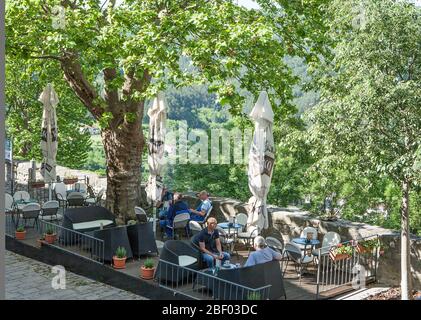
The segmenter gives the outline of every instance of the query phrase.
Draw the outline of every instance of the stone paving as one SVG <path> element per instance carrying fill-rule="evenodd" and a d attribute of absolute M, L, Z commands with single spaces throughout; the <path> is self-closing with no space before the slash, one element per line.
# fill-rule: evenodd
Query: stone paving
<path fill-rule="evenodd" d="M 134 294 L 87 278 L 70 272 L 66 272 L 65 277 L 66 289 L 53 289 L 53 282 L 57 285 L 64 283 L 57 280 L 58 273 L 52 273 L 52 266 L 40 262 L 8 251 L 6 251 L 6 299 L 15 300 L 146 300 L 146 298 Z"/>

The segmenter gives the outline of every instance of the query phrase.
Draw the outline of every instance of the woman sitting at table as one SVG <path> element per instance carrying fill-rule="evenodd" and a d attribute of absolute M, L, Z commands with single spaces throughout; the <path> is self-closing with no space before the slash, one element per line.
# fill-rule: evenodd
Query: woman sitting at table
<path fill-rule="evenodd" d="M 262 236 L 257 236 L 254 240 L 254 247 L 256 251 L 250 253 L 250 254 L 244 266 L 245 267 L 252 266 L 258 264 L 269 262 L 275 260 L 280 260 L 282 259 L 282 255 L 274 250 L 268 247 L 265 240 Z"/>

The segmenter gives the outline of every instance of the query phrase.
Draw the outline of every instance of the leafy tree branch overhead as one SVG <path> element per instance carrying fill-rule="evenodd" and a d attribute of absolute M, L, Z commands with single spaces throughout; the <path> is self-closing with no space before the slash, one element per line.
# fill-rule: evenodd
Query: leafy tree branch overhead
<path fill-rule="evenodd" d="M 291 104 L 292 86 L 298 79 L 292 75 L 283 58 L 287 55 L 298 55 L 310 60 L 317 60 L 316 53 L 323 49 L 323 6 L 326 1 L 259 1 L 263 10 L 251 10 L 238 6 L 232 1 L 180 1 L 135 1 L 61 0 L 17 0 L 8 3 L 6 12 L 7 52 L 14 62 L 43 60 L 52 61 L 60 68 L 69 86 L 102 127 L 102 134 L 107 166 L 107 206 L 122 220 L 128 219 L 139 199 L 141 155 L 144 143 L 141 127 L 146 99 L 154 95 L 169 84 L 179 87 L 194 84 L 209 83 L 209 90 L 216 93 L 220 102 L 229 105 L 233 114 L 240 113 L 244 98 L 239 94 L 239 88 L 255 93 L 262 89 L 268 90 L 276 103 L 277 117 L 286 117 L 294 113 L 294 108 Z M 100 73 L 104 77 L 104 91 L 101 95 L 93 83 Z M 64 6 L 65 24 L 57 24 L 57 5 Z M 191 61 L 191 68 L 181 70 L 179 61 L 183 55 Z"/>

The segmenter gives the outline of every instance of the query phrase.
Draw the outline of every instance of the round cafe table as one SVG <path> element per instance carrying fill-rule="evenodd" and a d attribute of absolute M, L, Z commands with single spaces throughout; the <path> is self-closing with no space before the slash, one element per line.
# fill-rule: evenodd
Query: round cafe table
<path fill-rule="evenodd" d="M 217 225 L 223 229 L 232 229 L 236 230 L 244 228 L 243 227 L 243 226 L 237 223 L 224 222 L 220 223 Z"/>
<path fill-rule="evenodd" d="M 310 249 L 313 250 L 315 246 L 319 245 L 320 243 L 320 241 L 316 239 L 312 239 L 309 241 L 305 238 L 294 238 L 293 237 L 292 242 L 300 245 L 304 245 L 303 251 L 306 252 L 307 250 L 307 246 L 310 246 Z"/>
<path fill-rule="evenodd" d="M 234 241 L 235 243 L 235 238 L 240 230 L 242 230 L 243 226 L 243 225 L 237 223 L 223 222 L 218 224 L 219 227 L 225 230 L 227 230 L 228 235 L 233 235 L 234 237 Z"/>

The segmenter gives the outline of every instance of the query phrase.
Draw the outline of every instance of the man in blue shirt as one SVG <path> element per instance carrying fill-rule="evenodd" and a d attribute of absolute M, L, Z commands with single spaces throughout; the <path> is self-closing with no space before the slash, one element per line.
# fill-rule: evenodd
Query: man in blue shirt
<path fill-rule="evenodd" d="M 219 233 L 217 229 L 217 220 L 212 217 L 207 220 L 207 227 L 203 229 L 200 233 L 196 235 L 193 241 L 199 247 L 202 254 L 203 261 L 206 262 L 209 268 L 214 268 L 216 260 L 221 260 L 221 266 L 225 261 L 230 259 L 229 253 L 223 252 L 221 243 L 219 237 Z"/>
<path fill-rule="evenodd" d="M 244 266 L 245 267 L 252 266 L 258 264 L 265 263 L 274 260 L 280 260 L 282 259 L 282 255 L 274 250 L 266 246 L 266 244 L 265 239 L 261 236 L 257 236 L 254 240 L 254 247 L 256 251 L 250 253 L 250 254 Z"/>
<path fill-rule="evenodd" d="M 201 222 L 205 222 L 204 220 L 212 206 L 212 204 L 210 200 L 209 199 L 209 195 L 206 190 L 202 190 L 198 195 L 201 201 L 200 205 L 195 209 L 190 209 L 191 216 L 191 220 Z"/>

